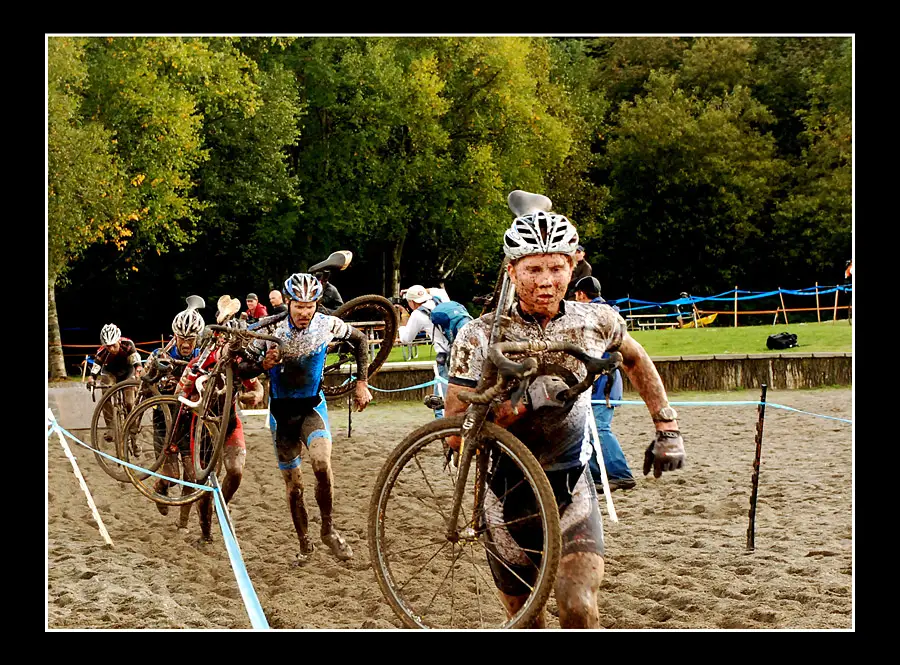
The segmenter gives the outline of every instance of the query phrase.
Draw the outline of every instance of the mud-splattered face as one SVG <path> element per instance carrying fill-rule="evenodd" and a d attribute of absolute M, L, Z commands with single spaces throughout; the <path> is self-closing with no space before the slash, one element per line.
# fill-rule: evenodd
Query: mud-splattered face
<path fill-rule="evenodd" d="M 289 310 L 292 322 L 295 327 L 302 329 L 307 328 L 316 311 L 316 302 L 302 302 L 291 300 L 289 306 Z"/>
<path fill-rule="evenodd" d="M 196 345 L 197 337 L 195 336 L 183 336 L 175 335 L 175 341 L 176 347 L 182 358 L 188 357 L 193 351 Z"/>
<path fill-rule="evenodd" d="M 511 279 L 516 286 L 516 291 L 524 311 L 534 315 L 552 317 L 558 313 L 560 301 L 564 298 L 568 284 L 571 278 L 573 268 L 572 259 L 566 255 L 556 253 L 526 256 L 508 265 L 507 270 Z"/>

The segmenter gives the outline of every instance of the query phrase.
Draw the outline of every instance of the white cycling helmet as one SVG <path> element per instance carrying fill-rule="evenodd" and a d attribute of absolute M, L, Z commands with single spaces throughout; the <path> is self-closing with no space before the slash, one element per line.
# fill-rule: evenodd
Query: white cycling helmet
<path fill-rule="evenodd" d="M 537 211 L 516 218 L 504 235 L 504 253 L 511 261 L 525 256 L 541 254 L 561 253 L 573 257 L 579 244 L 579 239 L 576 227 L 564 216 L 549 212 Z"/>
<path fill-rule="evenodd" d="M 103 326 L 100 333 L 100 341 L 102 346 L 107 346 L 115 344 L 121 337 L 121 330 L 114 324 L 110 323 Z"/>
<path fill-rule="evenodd" d="M 323 294 L 323 288 L 321 282 L 314 275 L 307 273 L 295 273 L 288 278 L 284 284 L 284 293 L 289 298 L 301 302 L 314 302 L 320 299 Z"/>
<path fill-rule="evenodd" d="M 183 337 L 199 336 L 202 332 L 205 326 L 205 322 L 199 312 L 195 309 L 189 308 L 177 314 L 172 323 L 172 330 L 174 334 Z"/>

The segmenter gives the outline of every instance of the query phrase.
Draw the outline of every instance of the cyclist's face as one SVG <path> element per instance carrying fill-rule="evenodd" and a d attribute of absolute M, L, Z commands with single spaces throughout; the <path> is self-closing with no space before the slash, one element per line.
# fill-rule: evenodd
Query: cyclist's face
<path fill-rule="evenodd" d="M 555 317 L 559 310 L 559 302 L 564 298 L 573 270 L 572 261 L 568 256 L 561 254 L 541 254 L 521 258 L 508 266 L 508 272 L 511 279 L 516 286 L 516 291 L 524 311 L 532 314 Z"/>
<path fill-rule="evenodd" d="M 120 342 L 118 341 L 113 344 L 107 345 L 105 345 L 105 347 L 109 353 L 114 354 L 118 353 L 120 349 Z"/>
<path fill-rule="evenodd" d="M 183 357 L 187 357 L 192 353 L 195 347 L 197 338 L 194 336 L 182 336 L 176 335 L 175 338 L 176 347 L 179 353 Z"/>
<path fill-rule="evenodd" d="M 316 302 L 311 302 L 307 303 L 291 300 L 289 307 L 290 314 L 293 324 L 298 328 L 306 328 L 309 324 L 316 311 Z"/>

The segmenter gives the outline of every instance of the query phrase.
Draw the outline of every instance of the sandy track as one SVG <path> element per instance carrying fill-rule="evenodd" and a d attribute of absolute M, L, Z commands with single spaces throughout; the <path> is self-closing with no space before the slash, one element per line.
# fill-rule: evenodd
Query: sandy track
<path fill-rule="evenodd" d="M 603 509 L 606 531 L 606 572 L 599 600 L 602 624 L 608 628 L 852 628 L 852 517 L 851 430 L 850 425 L 770 408 L 767 413 L 756 530 L 756 553 L 745 553 L 756 416 L 754 407 L 685 407 L 680 409 L 689 458 L 687 469 L 658 478 L 640 479 L 635 490 L 613 494 L 620 522 L 612 525 Z M 175 509 L 165 518 L 130 485 L 120 484 L 104 474 L 87 450 L 71 444 L 115 545 L 106 548 L 55 435 L 48 440 L 48 624 L 49 628 L 250 628 L 217 525 L 213 545 L 196 546 L 200 526 L 192 512 L 188 537 L 179 536 L 174 526 Z M 346 410 L 333 410 L 336 524 L 356 551 L 352 562 L 339 562 L 322 546 L 304 568 L 291 563 L 297 548 L 268 431 L 261 428 L 261 417 L 251 418 L 247 426 L 248 457 L 244 480 L 230 507 L 246 566 L 272 628 L 391 628 L 401 626 L 381 595 L 371 568 L 366 543 L 368 505 L 374 480 L 389 452 L 406 433 L 429 420 L 431 412 L 416 404 L 380 404 L 354 416 L 352 438 L 346 438 Z M 827 415 L 851 419 L 852 392 L 846 388 L 808 391 L 770 391 L 768 401 Z M 619 408 L 612 424 L 636 475 L 653 428 L 645 409 L 626 406 Z M 669 395 L 671 400 L 755 400 L 759 393 Z M 304 462 L 307 503 L 315 536 L 319 525 L 311 468 Z M 550 597 L 550 625 L 557 625 L 555 600 Z"/>

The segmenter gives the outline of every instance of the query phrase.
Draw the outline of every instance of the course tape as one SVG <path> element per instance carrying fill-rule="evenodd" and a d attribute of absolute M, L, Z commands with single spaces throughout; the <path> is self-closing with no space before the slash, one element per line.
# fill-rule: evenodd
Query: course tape
<path fill-rule="evenodd" d="M 693 296 L 686 298 L 680 298 L 665 302 L 646 301 L 634 298 L 621 298 L 607 301 L 608 304 L 635 303 L 644 306 L 624 308 L 621 311 L 634 311 L 656 307 L 686 305 L 710 300 L 715 301 L 735 301 L 735 294 L 744 294 L 737 297 L 738 301 L 764 298 L 784 294 L 805 296 L 826 295 L 837 291 L 846 292 L 852 292 L 852 284 L 844 285 L 811 287 L 795 290 L 784 289 L 764 292 L 756 292 L 741 290 L 733 290 L 712 296 L 703 297 Z"/>
<path fill-rule="evenodd" d="M 758 406 L 764 404 L 768 407 L 777 408 L 826 419 L 835 420 L 847 423 L 852 424 L 852 420 L 824 415 L 801 410 L 771 402 L 747 401 L 699 402 L 674 402 L 669 402 L 670 405 L 681 406 Z M 645 405 L 644 401 L 636 400 L 614 400 L 610 399 L 608 403 L 612 406 L 629 405 Z M 606 400 L 592 400 L 591 404 L 606 404 Z"/>
<path fill-rule="evenodd" d="M 47 433 L 48 438 L 53 432 L 58 431 L 80 445 L 121 465 L 182 485 L 213 493 L 214 502 L 225 545 L 248 616 L 254 629 L 270 629 L 248 574 L 235 538 L 230 528 L 219 488 L 201 485 L 165 476 L 123 461 L 101 451 L 95 449 L 83 442 L 59 425 L 52 413 Z"/>
<path fill-rule="evenodd" d="M 418 389 L 433 386 L 437 381 L 447 385 L 449 384 L 448 380 L 441 377 L 436 377 L 435 379 L 413 386 L 395 389 L 382 389 L 368 384 L 368 388 L 377 392 L 392 393 Z M 345 385 L 356 378 L 355 376 L 351 375 L 348 379 L 344 381 L 342 385 Z"/>

